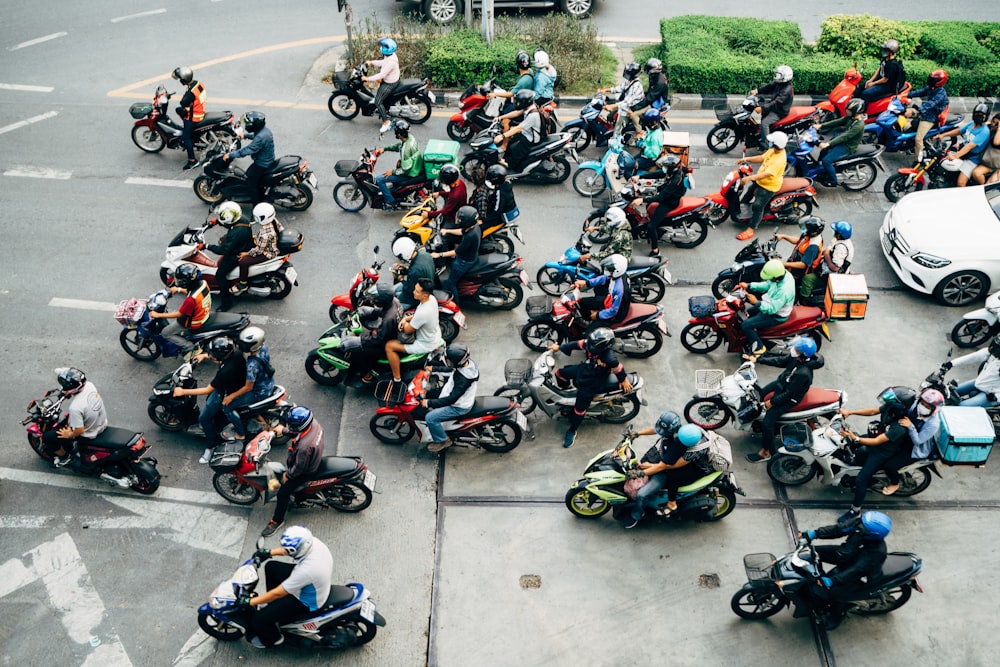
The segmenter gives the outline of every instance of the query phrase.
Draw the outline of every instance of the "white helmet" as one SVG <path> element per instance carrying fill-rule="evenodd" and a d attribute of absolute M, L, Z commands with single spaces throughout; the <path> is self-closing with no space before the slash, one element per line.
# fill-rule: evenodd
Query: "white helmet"
<path fill-rule="evenodd" d="M 227 201 L 219 205 L 216 211 L 218 222 L 225 227 L 230 227 L 236 224 L 242 218 L 242 210 L 238 203 Z"/>
<path fill-rule="evenodd" d="M 534 66 L 537 68 L 545 68 L 549 66 L 549 57 L 547 53 L 543 50 L 539 50 L 534 53 L 533 59 L 534 61 Z"/>
<path fill-rule="evenodd" d="M 243 352 L 252 354 L 257 352 L 263 347 L 266 337 L 265 332 L 260 327 L 254 326 L 249 326 L 240 333 L 238 341 L 239 346 Z"/>
<path fill-rule="evenodd" d="M 628 262 L 623 255 L 615 253 L 602 260 L 600 266 L 604 273 L 614 278 L 620 277 L 627 272 Z"/>
<path fill-rule="evenodd" d="M 787 146 L 788 140 L 788 136 L 785 132 L 778 131 L 767 134 L 767 140 L 779 149 L 783 149 Z"/>
<path fill-rule="evenodd" d="M 306 528 L 302 526 L 292 526 L 285 530 L 280 539 L 280 546 L 286 551 L 287 555 L 297 562 L 302 560 L 308 553 L 312 546 L 314 537 L 311 532 Z"/>
<path fill-rule="evenodd" d="M 622 209 L 617 207 L 612 207 L 607 210 L 604 216 L 606 226 L 612 229 L 616 229 L 628 221 L 626 215 Z"/>
<path fill-rule="evenodd" d="M 394 241 L 391 249 L 393 254 L 401 261 L 407 262 L 412 258 L 416 248 L 416 244 L 410 237 L 402 236 Z"/>
<path fill-rule="evenodd" d="M 786 65 L 780 65 L 774 69 L 774 81 L 784 83 L 791 82 L 793 78 L 793 72 L 792 68 Z"/>
<path fill-rule="evenodd" d="M 256 205 L 253 209 L 252 214 L 255 222 L 259 224 L 266 224 L 274 221 L 276 212 L 274 206 L 269 203 L 263 202 Z"/>

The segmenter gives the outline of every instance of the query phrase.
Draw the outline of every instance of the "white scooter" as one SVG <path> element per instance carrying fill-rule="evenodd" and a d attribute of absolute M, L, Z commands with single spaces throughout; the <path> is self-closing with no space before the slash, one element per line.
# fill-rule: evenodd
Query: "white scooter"
<path fill-rule="evenodd" d="M 1000 332 L 1000 290 L 987 297 L 984 307 L 964 314 L 962 319 L 953 327 L 951 334 L 952 341 L 960 348 L 974 348 L 982 345 L 989 341 L 992 336 Z"/>

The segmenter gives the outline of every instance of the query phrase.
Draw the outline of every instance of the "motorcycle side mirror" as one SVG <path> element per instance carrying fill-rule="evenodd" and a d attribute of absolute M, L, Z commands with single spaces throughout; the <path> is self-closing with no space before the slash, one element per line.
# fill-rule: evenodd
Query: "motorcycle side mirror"
<path fill-rule="evenodd" d="M 373 249 L 373 253 L 377 256 L 379 252 L 380 247 L 379 245 L 375 245 Z"/>

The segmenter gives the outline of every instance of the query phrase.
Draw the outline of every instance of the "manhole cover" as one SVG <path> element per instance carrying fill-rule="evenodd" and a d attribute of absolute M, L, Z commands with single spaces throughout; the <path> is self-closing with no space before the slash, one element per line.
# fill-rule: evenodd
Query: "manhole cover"
<path fill-rule="evenodd" d="M 712 589 L 720 587 L 720 580 L 718 575 L 713 573 L 714 574 L 703 574 L 699 576 L 699 586 Z"/>
<path fill-rule="evenodd" d="M 522 575 L 519 580 L 520 587 L 523 589 L 538 589 L 541 585 L 541 577 L 537 575 Z"/>

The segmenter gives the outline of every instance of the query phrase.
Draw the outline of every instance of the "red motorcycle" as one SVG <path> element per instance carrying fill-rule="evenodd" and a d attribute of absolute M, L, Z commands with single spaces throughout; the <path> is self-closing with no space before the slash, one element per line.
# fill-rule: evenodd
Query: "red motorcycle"
<path fill-rule="evenodd" d="M 815 106 L 819 111 L 819 123 L 845 116 L 847 103 L 856 96 L 862 83 L 863 76 L 856 66 L 847 69 L 841 82 L 836 85 L 829 95 L 828 100 L 819 103 Z M 904 104 L 908 104 L 908 94 L 912 89 L 910 82 L 905 82 L 904 87 L 897 93 L 868 103 L 866 109 L 867 116 L 873 118 L 885 111 L 894 96 L 899 96 Z"/>
<path fill-rule="evenodd" d="M 503 97 L 489 97 L 490 92 L 507 92 L 494 85 L 494 80 L 491 78 L 481 85 L 472 84 L 459 96 L 460 110 L 451 116 L 446 128 L 448 134 L 452 139 L 461 143 L 466 143 L 477 133 L 489 127 L 501 111 L 505 101 Z"/>
<path fill-rule="evenodd" d="M 678 205 L 667 214 L 658 228 L 660 240 L 672 243 L 679 248 L 688 249 L 700 245 L 707 237 L 709 225 L 714 225 L 709 218 L 714 210 L 713 202 L 704 197 L 684 196 Z M 653 202 L 647 205 L 644 212 L 631 204 L 638 196 L 632 188 L 626 188 L 619 197 L 614 200 L 597 196 L 592 198 L 592 203 L 595 207 L 584 224 L 584 229 L 595 224 L 612 207 L 621 208 L 629 221 L 634 239 L 645 239 L 648 235 L 647 224 L 659 206 L 659 202 Z M 588 232 L 588 238 L 595 243 L 604 244 L 609 240 L 610 234 L 602 231 Z"/>
<path fill-rule="evenodd" d="M 797 223 L 800 218 L 811 214 L 814 207 L 818 205 L 812 179 L 799 177 L 784 177 L 780 189 L 772 197 L 762 217 L 762 222 L 773 221 L 790 224 Z M 706 213 L 707 217 L 711 224 L 716 225 L 731 217 L 735 223 L 745 225 L 751 218 L 750 205 L 740 203 L 744 190 L 740 182 L 742 177 L 753 174 L 753 167 L 748 163 L 742 162 L 726 175 L 718 192 L 707 195 L 712 205 Z"/>
<path fill-rule="evenodd" d="M 692 317 L 681 332 L 681 344 L 691 353 L 705 354 L 717 349 L 725 340 L 728 353 L 744 354 L 748 352 L 748 342 L 740 327 L 743 318 L 742 314 L 746 293 L 738 288 L 724 298 L 717 300 L 713 296 L 692 297 L 689 301 L 689 311 Z M 787 320 L 772 327 L 761 329 L 757 331 L 769 349 L 775 345 L 772 341 L 784 340 L 803 335 L 814 339 L 818 350 L 822 343 L 821 337 L 831 340 L 827 323 L 829 318 L 824 310 L 817 307 L 795 305 Z"/>
<path fill-rule="evenodd" d="M 333 189 L 333 198 L 339 207 L 348 212 L 359 212 L 368 204 L 376 210 L 384 209 L 385 200 L 376 183 L 376 163 L 383 149 L 370 150 L 364 147 L 360 161 L 340 160 L 335 165 L 335 171 L 341 179 Z M 427 197 L 428 190 L 432 187 L 433 178 L 406 183 L 392 189 L 395 199 L 395 209 L 407 210 L 417 205 Z"/>
<path fill-rule="evenodd" d="M 132 139 L 136 146 L 144 152 L 155 153 L 161 151 L 164 147 L 185 150 L 181 137 L 183 126 L 176 123 L 169 118 L 167 107 L 170 99 L 175 93 L 169 93 L 162 85 L 157 87 L 152 103 L 135 103 L 131 105 L 129 113 L 136 121 L 131 132 Z M 240 146 L 240 142 L 235 133 L 236 119 L 229 110 L 221 112 L 206 113 L 204 119 L 196 124 L 192 136 L 195 153 L 200 161 L 206 153 L 217 148 L 223 152 L 234 150 Z"/>

